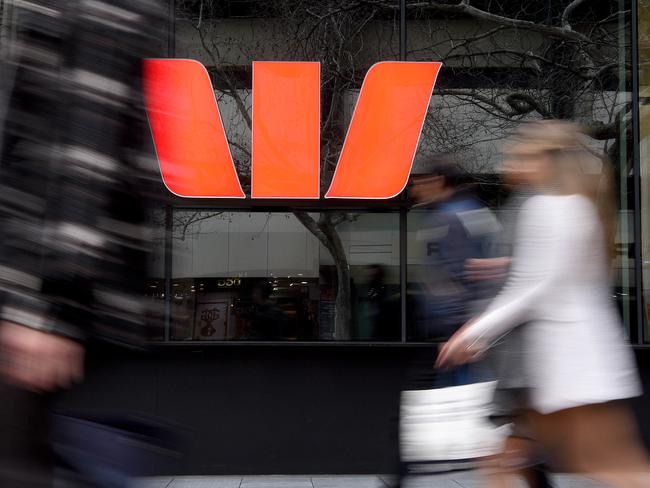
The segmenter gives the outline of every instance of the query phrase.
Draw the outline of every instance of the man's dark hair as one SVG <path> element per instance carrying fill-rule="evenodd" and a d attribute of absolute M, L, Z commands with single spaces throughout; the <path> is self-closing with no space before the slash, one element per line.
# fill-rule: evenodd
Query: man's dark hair
<path fill-rule="evenodd" d="M 450 159 L 441 157 L 431 157 L 422 165 L 425 169 L 424 171 L 413 175 L 412 180 L 416 182 L 421 179 L 439 176 L 444 177 L 446 186 L 455 188 L 465 183 L 466 177 L 460 169 L 457 163 L 451 161 Z"/>

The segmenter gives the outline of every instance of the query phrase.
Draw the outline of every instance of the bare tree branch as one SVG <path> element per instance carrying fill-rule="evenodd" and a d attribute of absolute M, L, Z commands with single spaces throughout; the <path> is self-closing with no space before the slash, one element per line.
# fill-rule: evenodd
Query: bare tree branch
<path fill-rule="evenodd" d="M 573 0 L 564 10 L 561 21 L 562 26 L 564 29 L 573 30 L 570 23 L 570 18 L 572 14 L 575 10 L 577 8 L 584 3 L 590 0 Z"/>
<path fill-rule="evenodd" d="M 452 54 L 451 53 L 483 39 L 494 36 L 496 34 L 505 31 L 503 30 L 511 29 L 511 27 L 506 25 L 501 25 L 489 30 L 482 34 L 468 37 L 458 44 L 454 45 L 448 54 Z"/>
<path fill-rule="evenodd" d="M 178 224 L 181 228 L 181 240 L 185 240 L 187 231 L 190 226 L 198 222 L 216 217 L 224 213 L 225 212 L 210 212 L 196 211 L 190 215 L 187 219 L 181 219 L 177 218 Z"/>
<path fill-rule="evenodd" d="M 506 101 L 516 114 L 525 115 L 535 111 L 544 118 L 550 118 L 550 113 L 531 95 L 519 92 L 520 93 L 511 93 L 506 96 Z"/>
<path fill-rule="evenodd" d="M 228 76 L 223 76 L 224 79 L 227 84 L 227 90 L 222 90 L 228 95 L 232 97 L 235 102 L 240 113 L 249 128 L 252 128 L 252 120 L 242 99 L 237 90 L 237 87 L 232 82 Z M 196 29 L 199 35 L 200 42 L 203 48 L 210 57 L 214 69 L 219 69 L 221 64 L 214 54 L 214 51 L 208 47 L 205 38 L 205 32 L 201 29 Z"/>
<path fill-rule="evenodd" d="M 476 103 L 486 105 L 494 109 L 504 116 L 509 118 L 518 116 L 535 111 L 544 117 L 548 116 L 548 112 L 543 108 L 529 96 L 522 93 L 515 93 L 509 94 L 506 98 L 506 104 L 502 104 L 496 99 L 480 93 L 474 90 L 462 89 L 438 89 L 435 94 L 443 96 L 448 95 L 467 98 L 474 99 Z M 528 110 L 524 111 L 521 105 L 517 103 L 521 101 L 525 101 L 530 103 Z M 512 105 L 507 101 L 508 96 L 512 100 Z"/>
<path fill-rule="evenodd" d="M 250 157 L 251 153 L 250 149 L 235 141 L 229 139 L 229 144 L 236 148 L 240 150 L 246 155 Z"/>
<path fill-rule="evenodd" d="M 200 30 L 203 18 L 204 1 L 202 0 L 201 0 L 200 5 L 198 22 L 197 23 L 196 28 Z"/>
<path fill-rule="evenodd" d="M 340 212 L 331 218 L 331 222 L 334 227 L 336 227 L 344 222 L 354 222 L 358 220 L 358 214 L 352 214 L 345 212 Z"/>
<path fill-rule="evenodd" d="M 631 104 L 628 103 L 617 113 L 614 120 L 608 123 L 604 123 L 599 121 L 595 121 L 585 124 L 587 135 L 596 140 L 602 140 L 602 141 L 614 139 L 621 134 L 621 126 L 631 127 L 631 121 L 632 115 L 631 108 Z"/>
<path fill-rule="evenodd" d="M 313 234 L 327 249 L 331 251 L 330 247 L 331 245 L 328 241 L 327 237 L 323 232 L 319 226 L 317 222 L 308 212 L 300 211 L 294 211 L 293 214 L 307 230 Z"/>
<path fill-rule="evenodd" d="M 409 4 L 409 8 L 430 8 L 444 13 L 469 15 L 473 18 L 514 28 L 523 29 L 539 33 L 550 38 L 562 39 L 590 44 L 591 40 L 583 34 L 564 27 L 557 27 L 525 20 L 506 17 L 482 10 L 472 6 L 467 3 L 453 4 L 442 4 L 435 2 L 421 2 L 419 3 Z"/>
<path fill-rule="evenodd" d="M 531 51 L 522 52 L 508 49 L 492 49 L 492 50 L 481 52 L 474 52 L 466 54 L 459 54 L 443 57 L 442 62 L 448 62 L 455 59 L 465 59 L 469 60 L 473 58 L 488 57 L 495 57 L 501 55 L 506 55 L 516 57 L 524 62 L 529 61 L 537 61 L 571 73 L 579 77 L 586 79 L 592 79 L 596 76 L 585 71 L 581 72 L 573 67 L 559 63 L 540 55 L 535 54 Z M 538 71 L 542 71 L 537 63 L 529 63 L 537 68 Z"/>

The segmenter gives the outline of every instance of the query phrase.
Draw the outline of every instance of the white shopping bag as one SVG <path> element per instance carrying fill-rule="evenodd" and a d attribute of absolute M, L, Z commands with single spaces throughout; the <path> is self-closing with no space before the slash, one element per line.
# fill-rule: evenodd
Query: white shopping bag
<path fill-rule="evenodd" d="M 503 430 L 496 427 L 489 419 L 491 403 L 496 385 L 496 381 L 487 381 L 432 389 L 403 391 L 401 396 L 400 417 L 400 451 L 402 462 L 411 467 L 409 472 L 472 468 L 477 459 L 496 454 L 500 449 L 504 435 Z"/>

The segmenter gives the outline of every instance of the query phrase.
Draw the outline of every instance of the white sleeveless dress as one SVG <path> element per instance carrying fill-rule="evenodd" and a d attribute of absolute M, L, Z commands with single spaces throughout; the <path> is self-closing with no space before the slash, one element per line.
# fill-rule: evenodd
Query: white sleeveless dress
<path fill-rule="evenodd" d="M 633 355 L 624 335 L 624 331 L 609 288 L 609 274 L 602 236 L 602 228 L 595 208 L 588 198 L 578 195 L 541 195 L 530 198 L 522 208 L 516 230 L 513 260 L 508 282 L 483 315 L 464 331 L 471 341 L 486 346 L 492 344 L 514 327 L 526 323 L 524 338 L 526 374 L 530 380 L 532 407 L 544 414 L 568 408 L 637 396 L 641 390 Z"/>

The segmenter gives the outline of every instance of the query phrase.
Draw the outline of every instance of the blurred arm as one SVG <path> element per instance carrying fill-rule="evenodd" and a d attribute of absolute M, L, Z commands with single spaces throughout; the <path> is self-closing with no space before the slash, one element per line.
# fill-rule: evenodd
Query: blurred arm
<path fill-rule="evenodd" d="M 468 280 L 473 281 L 500 281 L 507 277 L 508 269 L 511 262 L 511 257 L 495 257 L 493 258 L 471 259 L 465 260 L 465 275 Z"/>
<path fill-rule="evenodd" d="M 560 212 L 556 212 L 553 205 L 548 205 L 549 199 L 533 198 L 523 207 L 517 229 L 515 243 L 515 253 L 512 261 L 510 273 L 505 287 L 485 312 L 463 330 L 464 342 L 484 348 L 513 328 L 534 318 L 532 314 L 533 305 L 552 287 L 560 270 L 562 253 L 568 243 L 565 222 Z"/>
<path fill-rule="evenodd" d="M 122 0 L 111 2 L 42 2 L 49 7 L 21 13 L 18 56 L 14 65 L 16 75 L 10 88 L 9 109 L 4 123 L 0 175 L 0 320 L 83 341 L 89 335 L 92 321 L 99 311 L 121 327 L 141 325 L 141 310 L 135 297 L 143 276 L 143 209 L 135 162 L 141 155 L 146 125 L 138 122 L 133 109 L 141 104 L 141 58 L 152 55 L 147 10 L 154 2 L 141 1 L 131 4 Z"/>
<path fill-rule="evenodd" d="M 44 270 L 48 264 L 52 242 L 49 238 L 51 227 L 45 215 L 54 208 L 52 186 L 55 180 L 53 172 L 58 125 L 56 115 L 61 106 L 57 67 L 61 60 L 61 24 L 54 21 L 58 12 L 47 10 L 37 13 L 18 10 L 19 36 L 14 51 L 16 59 L 6 60 L 2 68 L 3 74 L 12 73 L 11 77 L 4 79 L 3 95 L 7 108 L 2 126 L 2 144 L 0 162 L 0 226 L 2 233 L 0 240 L 0 319 L 43 331 L 52 331 L 78 339 L 82 338 L 83 333 L 71 324 L 54 324 L 52 306 L 46 295 L 48 287 Z"/>

